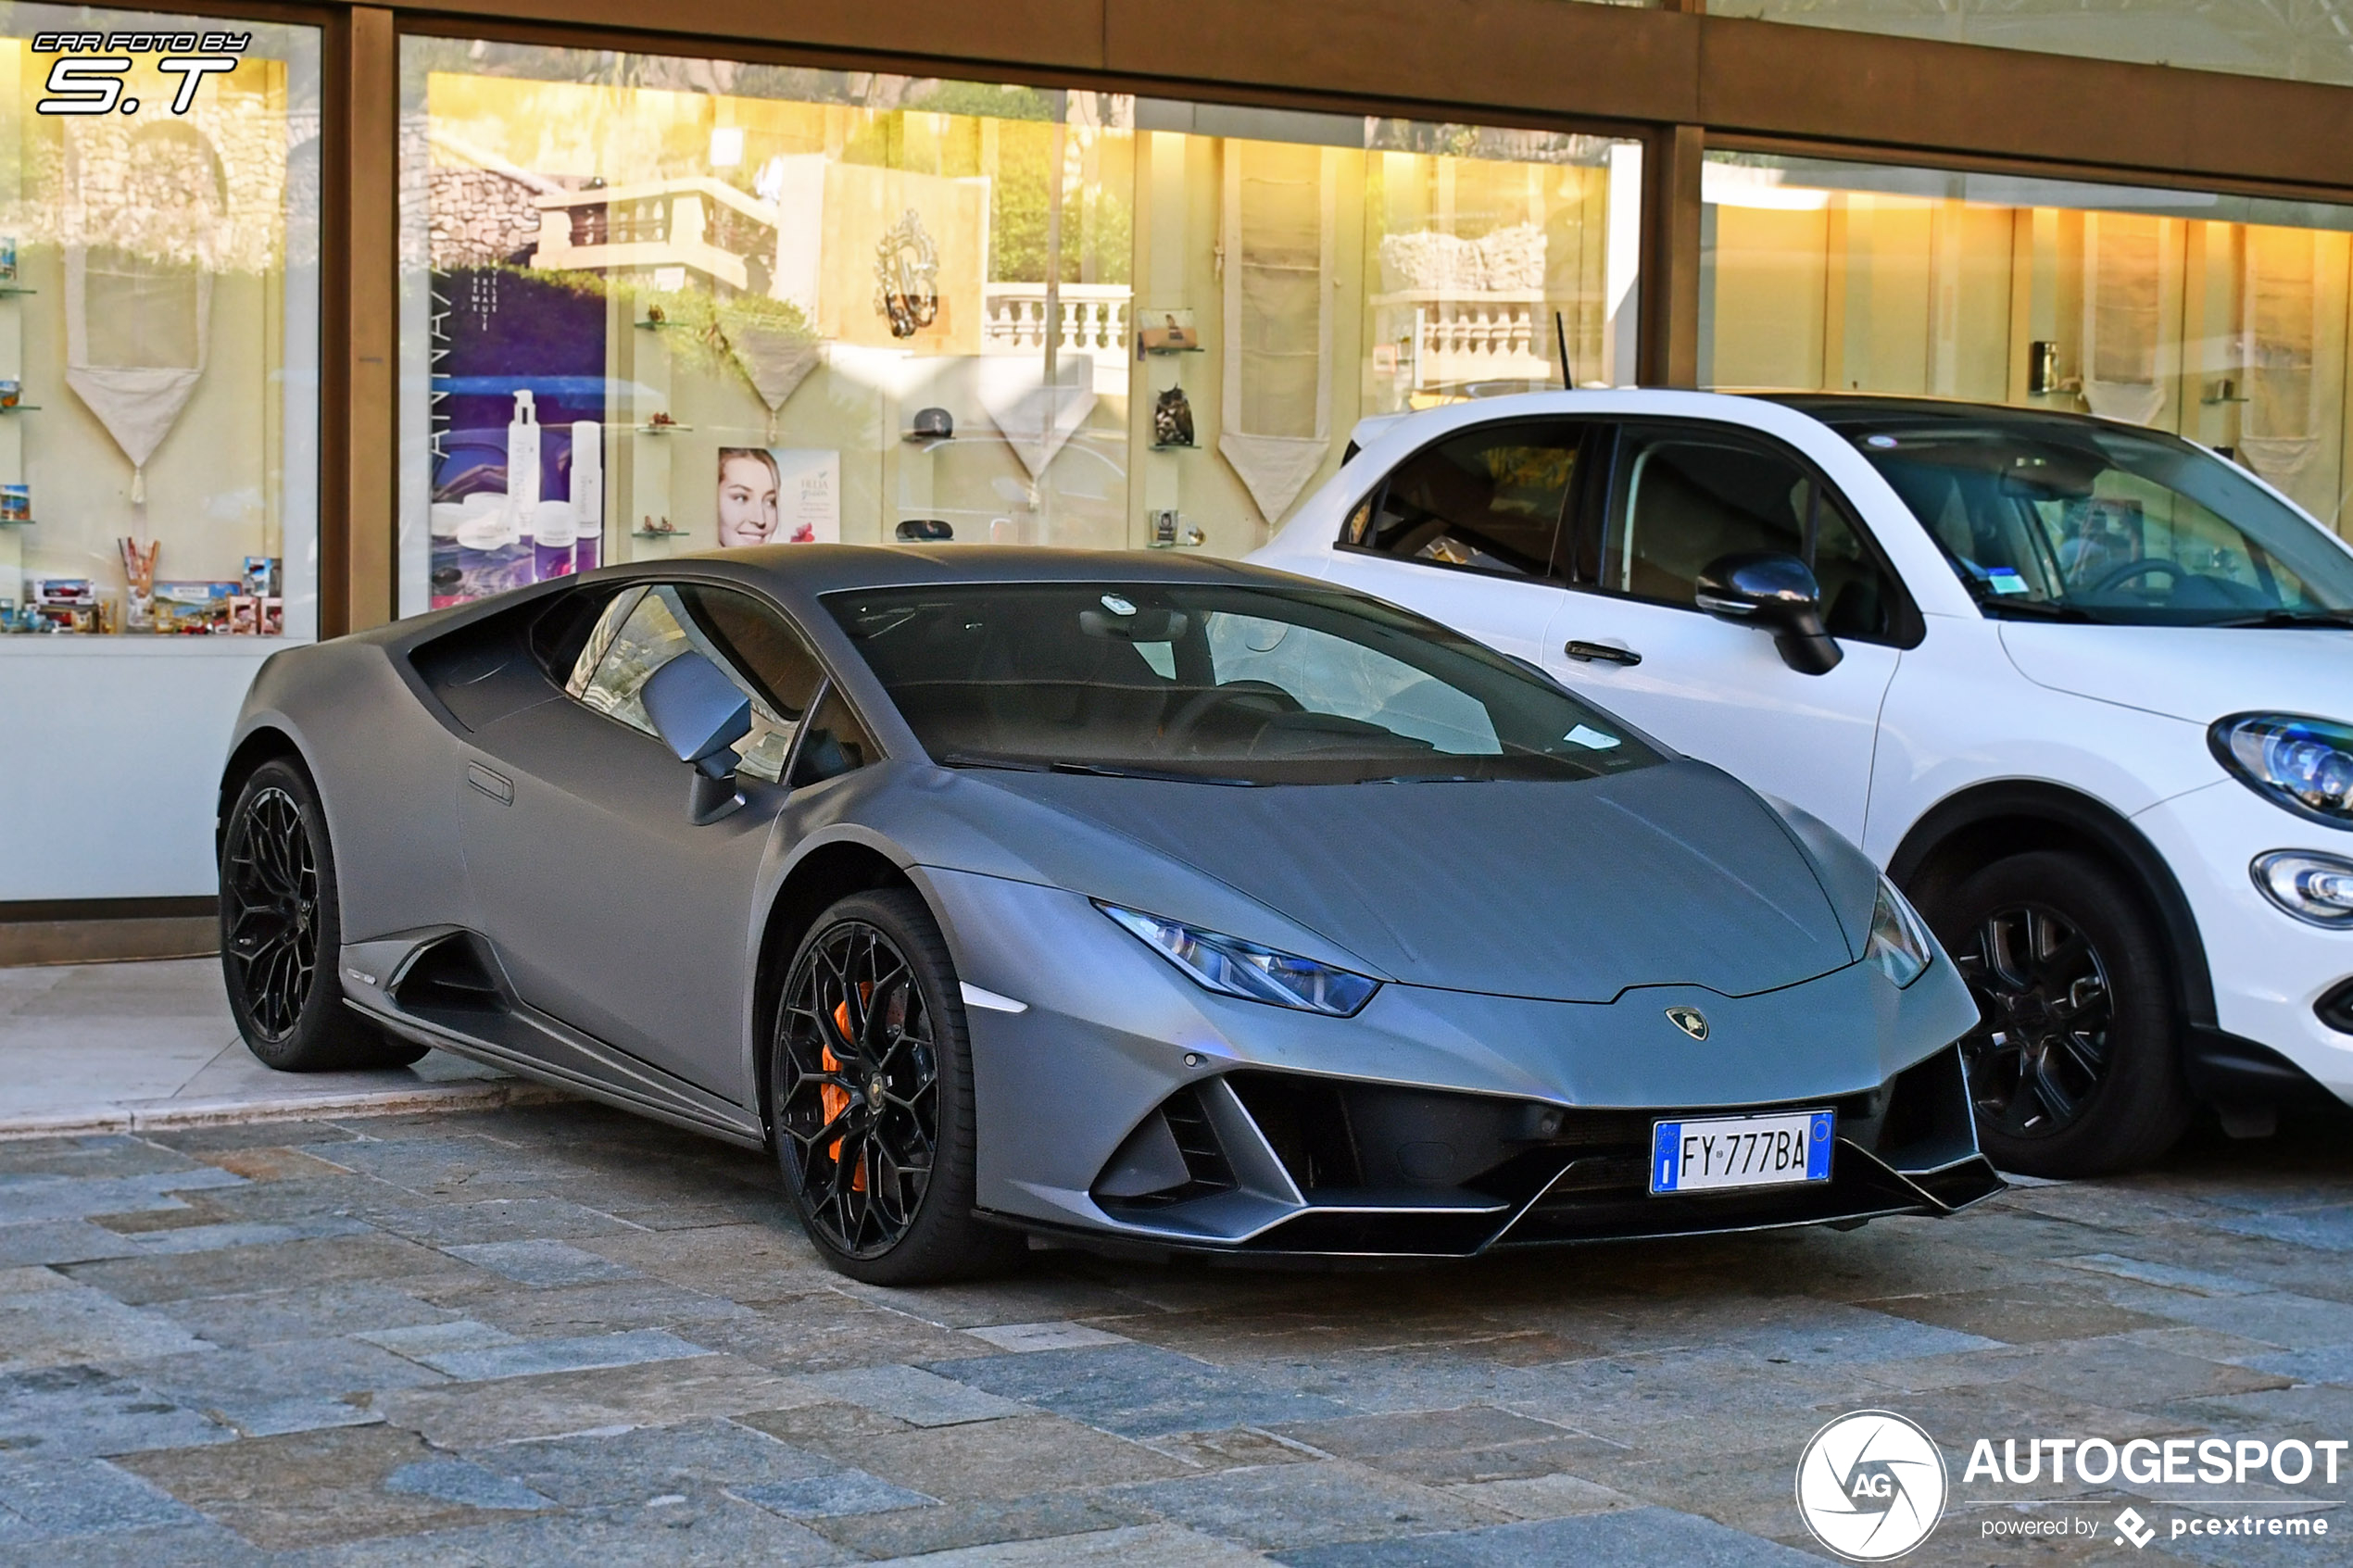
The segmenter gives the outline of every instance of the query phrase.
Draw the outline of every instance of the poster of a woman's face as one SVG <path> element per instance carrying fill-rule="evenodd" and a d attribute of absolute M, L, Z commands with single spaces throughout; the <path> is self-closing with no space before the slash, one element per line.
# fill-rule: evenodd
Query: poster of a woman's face
<path fill-rule="evenodd" d="M 779 523 L 780 470 L 773 455 L 761 448 L 721 447 L 718 454 L 717 540 L 720 548 L 758 546 L 770 542 Z"/>

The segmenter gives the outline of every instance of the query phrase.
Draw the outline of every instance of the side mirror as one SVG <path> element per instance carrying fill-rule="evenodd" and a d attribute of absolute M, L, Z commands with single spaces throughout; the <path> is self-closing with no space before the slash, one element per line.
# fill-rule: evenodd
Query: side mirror
<path fill-rule="evenodd" d="M 1695 601 L 1699 608 L 1722 620 L 1772 630 L 1780 657 L 1791 669 L 1807 675 L 1823 675 L 1842 662 L 1843 650 L 1828 633 L 1822 620 L 1819 587 L 1811 571 L 1797 558 L 1779 553 L 1744 553 L 1721 557 L 1703 570 L 1696 582 Z"/>
<path fill-rule="evenodd" d="M 689 817 L 698 823 L 714 821 L 742 803 L 732 784 L 736 761 L 730 748 L 750 732 L 750 699 L 708 657 L 690 651 L 676 655 L 645 682 L 639 696 L 659 736 L 679 759 L 694 766 L 688 806 Z"/>

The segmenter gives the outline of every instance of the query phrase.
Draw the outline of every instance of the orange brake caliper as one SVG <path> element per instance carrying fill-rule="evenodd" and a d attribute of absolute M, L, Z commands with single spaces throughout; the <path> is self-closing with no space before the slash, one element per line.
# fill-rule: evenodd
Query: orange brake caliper
<path fill-rule="evenodd" d="M 847 1090 L 836 1085 L 820 1085 L 821 1104 L 828 1123 L 837 1119 L 848 1110 L 850 1096 Z M 850 1032 L 846 996 L 834 1009 L 833 1019 L 845 1040 Z M 829 1047 L 821 1045 L 821 1060 L 823 1070 L 830 1073 L 841 1072 L 841 1063 Z M 851 1190 L 863 1192 L 867 1187 L 862 1162 L 852 1173 Z M 829 1148 L 827 1155 L 838 1164 L 843 1140 L 837 1136 Z M 861 986 L 862 1000 L 871 995 L 871 984 Z"/>

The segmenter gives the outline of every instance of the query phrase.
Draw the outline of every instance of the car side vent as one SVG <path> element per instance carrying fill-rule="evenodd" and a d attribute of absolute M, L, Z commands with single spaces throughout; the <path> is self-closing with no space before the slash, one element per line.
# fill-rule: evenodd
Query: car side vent
<path fill-rule="evenodd" d="M 479 936 L 461 931 L 432 943 L 408 963 L 391 988 L 392 998 L 403 1010 L 427 1019 L 438 1014 L 479 1015 L 507 1011 L 503 989 L 497 978 L 494 961 Z"/>
<path fill-rule="evenodd" d="M 1238 1184 L 1218 1137 L 1194 1088 L 1178 1089 L 1130 1134 L 1104 1167 L 1093 1186 L 1093 1197 L 1112 1207 L 1161 1208 L 1234 1188 Z"/>

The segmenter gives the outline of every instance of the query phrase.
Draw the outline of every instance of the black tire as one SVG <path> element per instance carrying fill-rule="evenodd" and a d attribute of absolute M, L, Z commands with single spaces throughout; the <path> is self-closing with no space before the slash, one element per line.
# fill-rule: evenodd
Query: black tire
<path fill-rule="evenodd" d="M 345 1006 L 336 970 L 341 941 L 338 886 L 326 823 L 314 788 L 299 768 L 285 760 L 271 760 L 258 767 L 241 788 L 223 835 L 220 869 L 220 954 L 232 1014 L 247 1047 L 263 1064 L 285 1072 L 318 1072 L 408 1064 L 425 1055 L 426 1047 L 388 1038 Z"/>
<path fill-rule="evenodd" d="M 975 1123 L 970 1054 L 960 987 L 941 934 L 922 899 L 908 889 L 884 889 L 847 897 L 821 914 L 794 957 L 778 1006 L 770 1058 L 775 1148 L 786 1186 L 811 1237 L 831 1268 L 858 1280 L 884 1286 L 916 1286 L 979 1276 L 1007 1269 L 1026 1248 L 1021 1236 L 975 1220 Z"/>
<path fill-rule="evenodd" d="M 2190 1121 L 2191 1102 L 2181 1067 L 2165 946 L 2143 905 L 2110 870 L 2087 857 L 2038 850 L 2000 859 L 1972 873 L 1936 904 L 1931 922 L 1980 1004 L 1981 1024 L 1962 1040 L 1982 1147 L 1998 1167 L 2045 1177 L 2082 1177 L 2130 1169 L 2157 1160 L 2174 1145 Z"/>

